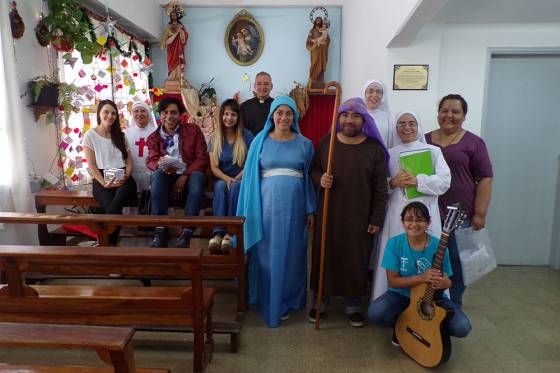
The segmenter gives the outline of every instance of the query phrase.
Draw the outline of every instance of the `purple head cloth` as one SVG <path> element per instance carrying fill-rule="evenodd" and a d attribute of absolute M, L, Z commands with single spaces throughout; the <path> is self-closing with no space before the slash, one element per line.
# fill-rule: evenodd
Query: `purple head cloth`
<path fill-rule="evenodd" d="M 362 133 L 371 138 L 377 141 L 382 147 L 384 151 L 385 155 L 386 164 L 388 165 L 389 159 L 389 155 L 383 140 L 381 136 L 375 123 L 374 118 L 370 115 L 368 111 L 365 103 L 362 98 L 355 97 L 347 100 L 340 105 L 338 111 L 339 117 L 342 112 L 346 112 L 350 111 L 355 112 L 361 115 L 363 119 Z M 340 124 L 340 120 L 338 118 L 337 123 L 337 133 L 341 130 Z"/>

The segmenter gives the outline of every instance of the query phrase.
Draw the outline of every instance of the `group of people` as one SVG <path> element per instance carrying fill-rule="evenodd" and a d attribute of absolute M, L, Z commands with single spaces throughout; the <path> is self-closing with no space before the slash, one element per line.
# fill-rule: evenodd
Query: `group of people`
<path fill-rule="evenodd" d="M 138 184 L 139 191 L 151 184 L 151 215 L 167 215 L 169 198 L 186 194 L 185 215 L 197 216 L 201 208 L 208 166 L 213 176 L 213 211 L 216 216 L 245 216 L 243 248 L 249 256 L 249 298 L 269 327 L 277 327 L 290 316 L 291 311 L 304 309 L 307 298 L 307 258 L 308 234 L 313 236 L 310 286 L 314 300 L 307 316 L 310 322 L 326 318 L 331 297 L 343 297 L 347 321 L 356 328 L 367 322 L 361 303 L 368 290 L 368 280 L 372 281 L 371 300 L 367 314 L 370 323 L 391 327 L 409 302 L 410 288 L 425 282 L 442 293 L 442 302 L 455 311 L 447 324 L 451 335 L 464 338 L 470 331 L 470 322 L 462 310 L 463 282 L 457 244 L 451 236 L 441 271 L 432 268 L 432 258 L 438 246 L 442 220 L 448 205 L 460 202 L 467 212 L 463 227 L 472 225 L 475 230 L 484 227 L 491 191 L 492 167 L 483 139 L 462 128 L 467 112 L 467 103 L 459 94 L 446 95 L 439 103 L 437 117 L 439 128 L 427 134 L 423 133 L 420 118 L 411 110 L 402 111 L 392 120 L 383 83 L 377 80 L 369 80 L 360 96 L 345 101 L 338 109 L 332 173 L 327 173 L 330 133 L 314 148 L 312 143 L 299 132 L 297 106 L 290 97 L 271 98 L 272 80 L 268 73 L 260 72 L 255 79 L 255 97 L 240 104 L 232 98 L 223 102 L 219 111 L 219 125 L 207 146 L 201 131 L 195 124 L 181 123 L 180 116 L 185 110 L 179 100 L 165 97 L 158 105 L 161 123 L 157 128 L 148 107 L 141 103 L 133 105 L 133 127 L 127 129 L 126 139 L 121 131 L 116 106 L 108 100 L 99 103 L 97 113 L 98 126 L 85 134 L 83 142 L 90 170 L 94 178 L 93 192 L 106 213 L 120 213 Z M 328 189 L 330 193 L 326 231 L 326 254 L 324 265 L 323 298 L 317 303 L 324 191 Z M 408 173 L 401 164 L 402 155 L 428 151 L 432 166 L 430 173 Z M 213 253 L 227 252 L 235 246 L 234 240 L 222 227 L 216 227 L 208 245 Z M 169 235 L 165 227 L 156 228 L 151 247 L 167 247 Z M 193 227 L 185 227 L 175 246 L 189 247 Z M 118 180 L 102 177 L 105 168 L 124 168 L 124 177 Z M 414 187 L 418 193 L 412 197 L 404 191 Z M 146 159 L 136 170 L 138 157 Z M 111 236 L 114 244 L 118 239 L 118 231 Z"/>

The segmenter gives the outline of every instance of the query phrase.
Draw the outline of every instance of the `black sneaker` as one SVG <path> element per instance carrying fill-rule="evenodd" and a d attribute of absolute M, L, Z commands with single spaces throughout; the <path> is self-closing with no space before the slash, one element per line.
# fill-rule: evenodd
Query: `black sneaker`
<path fill-rule="evenodd" d="M 154 235 L 152 242 L 150 243 L 150 247 L 161 248 L 167 247 L 168 245 L 168 233 L 166 229 L 164 228 L 157 228 Z"/>
<path fill-rule="evenodd" d="M 394 347 L 400 347 L 400 345 L 397 339 L 395 332 L 393 330 L 392 340 L 391 342 Z"/>
<path fill-rule="evenodd" d="M 313 308 L 309 311 L 308 316 L 308 321 L 315 324 L 317 315 L 317 310 L 314 308 Z M 327 317 L 326 312 L 319 312 L 319 317 L 320 321 L 322 321 Z"/>
<path fill-rule="evenodd" d="M 192 232 L 184 230 L 183 231 L 181 235 L 177 241 L 176 246 L 177 247 L 182 248 L 186 248 L 190 247 L 190 243 L 192 236 Z"/>
<path fill-rule="evenodd" d="M 354 327 L 363 327 L 365 324 L 365 319 L 361 312 L 355 312 L 347 315 L 347 319 L 351 326 Z"/>

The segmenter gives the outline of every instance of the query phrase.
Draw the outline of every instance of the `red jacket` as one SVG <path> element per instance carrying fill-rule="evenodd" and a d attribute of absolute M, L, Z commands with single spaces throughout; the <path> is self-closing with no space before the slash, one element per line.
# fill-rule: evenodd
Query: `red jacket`
<path fill-rule="evenodd" d="M 203 134 L 200 128 L 196 124 L 186 123 L 188 124 L 180 123 L 179 138 L 180 148 L 180 152 L 182 160 L 187 166 L 183 174 L 188 176 L 194 171 L 199 171 L 205 173 L 209 165 L 209 156 L 207 150 L 207 145 Z M 158 163 L 159 159 L 167 154 L 163 139 L 160 134 L 161 125 L 147 138 L 148 154 L 146 161 L 146 165 L 150 170 L 155 171 L 158 167 Z"/>

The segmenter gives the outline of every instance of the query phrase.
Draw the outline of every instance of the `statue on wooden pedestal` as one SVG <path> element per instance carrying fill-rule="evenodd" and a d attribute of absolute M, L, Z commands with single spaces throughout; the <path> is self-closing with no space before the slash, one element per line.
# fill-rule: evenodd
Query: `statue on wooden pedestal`
<path fill-rule="evenodd" d="M 313 24 L 313 28 L 309 31 L 306 43 L 306 49 L 310 52 L 311 62 L 309 73 L 308 88 L 321 89 L 325 86 L 324 77 L 328 61 L 328 51 L 330 42 L 330 38 L 328 34 L 328 28 L 330 27 L 330 23 L 328 19 L 328 13 L 324 7 L 315 7 L 310 14 L 310 19 Z M 323 11 L 324 17 L 319 16 L 314 18 L 314 13 L 318 10 Z"/>
<path fill-rule="evenodd" d="M 185 81 L 184 76 L 185 63 L 184 50 L 189 35 L 180 20 L 184 15 L 184 9 L 183 5 L 179 4 L 175 1 L 170 1 L 166 7 L 166 11 L 170 19 L 169 23 L 165 30 L 160 42 L 161 48 L 167 50 L 168 79 L 165 82 L 165 88 L 173 91 L 178 92 Z"/>

